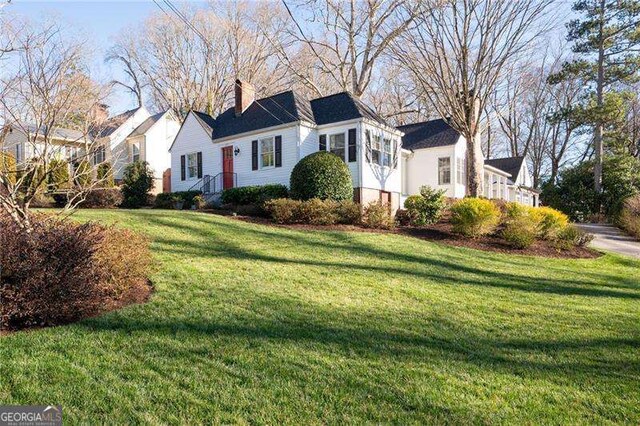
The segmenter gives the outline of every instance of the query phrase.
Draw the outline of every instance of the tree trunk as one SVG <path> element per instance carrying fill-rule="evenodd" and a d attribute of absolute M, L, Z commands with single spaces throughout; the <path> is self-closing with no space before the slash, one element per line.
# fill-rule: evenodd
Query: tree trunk
<path fill-rule="evenodd" d="M 604 22 L 605 0 L 601 0 L 600 5 L 599 40 L 598 64 L 597 77 L 597 112 L 594 139 L 595 164 L 594 169 L 594 187 L 597 194 L 602 193 L 603 154 L 603 125 L 601 115 L 603 105 L 604 75 Z"/>
<path fill-rule="evenodd" d="M 476 134 L 467 136 L 467 195 L 473 197 L 478 197 L 483 195 L 483 167 L 480 134 L 476 129 Z"/>

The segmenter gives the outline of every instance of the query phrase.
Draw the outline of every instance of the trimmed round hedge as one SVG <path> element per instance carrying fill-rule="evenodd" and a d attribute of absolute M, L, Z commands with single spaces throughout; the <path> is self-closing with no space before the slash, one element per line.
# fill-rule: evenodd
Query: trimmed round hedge
<path fill-rule="evenodd" d="M 305 157 L 297 163 L 291 174 L 290 183 L 290 194 L 293 199 L 308 200 L 314 198 L 318 198 L 324 200 L 329 199 L 338 201 L 345 200 L 349 200 L 353 198 L 353 186 L 351 174 L 347 166 L 342 159 L 332 153 L 321 151 Z"/>

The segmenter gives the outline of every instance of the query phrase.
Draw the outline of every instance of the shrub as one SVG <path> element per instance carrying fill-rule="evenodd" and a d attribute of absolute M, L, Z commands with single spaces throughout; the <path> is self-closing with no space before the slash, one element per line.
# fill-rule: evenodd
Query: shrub
<path fill-rule="evenodd" d="M 96 177 L 99 182 L 101 187 L 110 188 L 115 186 L 112 167 L 109 162 L 103 162 L 97 166 L 96 173 Z"/>
<path fill-rule="evenodd" d="M 0 173 L 7 176 L 8 180 L 11 185 L 15 185 L 16 179 L 16 172 L 17 166 L 15 157 L 10 154 L 0 151 Z"/>
<path fill-rule="evenodd" d="M 201 194 L 197 195 L 193 198 L 193 206 L 198 210 L 204 209 L 206 207 L 207 203 L 204 197 Z"/>
<path fill-rule="evenodd" d="M 541 229 L 541 215 L 537 214 L 537 209 L 514 202 L 503 203 L 502 209 L 504 212 L 504 224 L 501 235 L 509 244 L 516 248 L 521 249 L 527 248 L 533 244 L 540 233 Z"/>
<path fill-rule="evenodd" d="M 37 192 L 31 200 L 30 207 L 35 208 L 49 208 L 55 206 L 55 202 L 54 198 L 49 195 L 42 192 Z"/>
<path fill-rule="evenodd" d="M 423 226 L 435 223 L 439 221 L 446 204 L 445 203 L 444 190 L 436 190 L 428 186 L 422 186 L 420 189 L 420 195 L 412 195 L 405 200 L 404 206 L 408 211 L 412 220 L 411 224 L 419 226 Z"/>
<path fill-rule="evenodd" d="M 388 206 L 379 201 L 371 203 L 365 207 L 363 217 L 363 225 L 369 228 L 382 229 L 392 229 L 395 225 L 394 217 L 392 217 Z"/>
<path fill-rule="evenodd" d="M 161 193 L 156 196 L 154 203 L 154 208 L 163 209 L 174 209 L 178 208 L 180 203 L 182 204 L 182 209 L 190 209 L 196 204 L 196 197 L 201 197 L 202 193 L 201 191 L 177 191 L 179 192 L 165 193 Z M 205 201 L 203 197 L 201 201 Z"/>
<path fill-rule="evenodd" d="M 83 160 L 75 165 L 74 179 L 74 183 L 78 186 L 84 188 L 88 187 L 92 181 L 92 171 L 91 164 L 87 160 Z"/>
<path fill-rule="evenodd" d="M 123 201 L 123 196 L 121 190 L 115 187 L 113 188 L 94 188 L 86 194 L 85 199 L 79 206 L 83 208 L 114 208 L 119 206 Z"/>
<path fill-rule="evenodd" d="M 625 200 L 619 222 L 622 228 L 640 240 L 640 194 Z"/>
<path fill-rule="evenodd" d="M 67 162 L 62 160 L 52 160 L 49 164 L 49 172 L 47 180 L 48 187 L 49 191 L 57 191 L 61 189 L 66 188 L 69 186 L 70 177 L 69 172 L 69 167 Z"/>
<path fill-rule="evenodd" d="M 336 203 L 336 213 L 338 217 L 338 223 L 342 224 L 353 225 L 357 225 L 361 223 L 362 219 L 362 214 L 360 205 L 356 203 L 351 200 L 344 200 Z"/>
<path fill-rule="evenodd" d="M 222 192 L 221 197 L 222 204 L 244 205 L 255 204 L 261 204 L 268 200 L 288 197 L 288 190 L 286 186 L 278 184 L 271 184 L 269 185 L 240 187 L 227 189 Z"/>
<path fill-rule="evenodd" d="M 575 247 L 580 247 L 585 246 L 593 240 L 593 235 L 584 232 L 572 225 L 568 225 L 560 231 L 553 241 L 554 246 L 559 250 L 570 250 Z"/>
<path fill-rule="evenodd" d="M 94 223 L 79 224 L 71 221 L 48 218 L 42 215 L 32 217 L 33 230 L 27 234 L 5 215 L 0 215 L 0 245 L 3 249 L 0 253 L 0 329 L 11 329 L 62 324 L 96 314 L 106 309 L 122 296 L 124 292 L 136 286 L 145 284 L 151 259 L 146 238 L 130 231 L 110 228 Z"/>
<path fill-rule="evenodd" d="M 538 234 L 538 227 L 535 222 L 523 217 L 518 217 L 506 222 L 501 234 L 506 241 L 515 248 L 522 249 L 529 247 L 534 243 Z"/>
<path fill-rule="evenodd" d="M 337 223 L 339 218 L 336 212 L 337 208 L 336 202 L 329 200 L 321 200 L 316 198 L 302 202 L 298 205 L 297 216 L 297 222 L 315 225 L 332 225 Z"/>
<path fill-rule="evenodd" d="M 557 210 L 550 207 L 539 207 L 533 209 L 533 213 L 538 219 L 540 223 L 540 237 L 547 240 L 554 240 L 569 224 L 569 217 L 565 214 Z"/>
<path fill-rule="evenodd" d="M 396 211 L 395 220 L 397 225 L 402 226 L 408 226 L 414 222 L 415 221 L 415 217 L 409 210 L 403 209 L 399 209 Z"/>
<path fill-rule="evenodd" d="M 498 207 L 492 202 L 486 199 L 474 198 L 465 198 L 454 203 L 451 207 L 451 220 L 454 231 L 470 237 L 475 238 L 492 233 L 498 225 L 501 217 L 501 213 Z"/>
<path fill-rule="evenodd" d="M 280 199 L 276 199 L 270 200 L 265 203 L 265 208 L 270 214 L 275 223 L 288 224 L 295 223 L 298 218 L 298 214 L 299 206 L 303 203 L 301 201 L 282 198 Z"/>
<path fill-rule="evenodd" d="M 123 197 L 122 207 L 129 208 L 138 208 L 146 205 L 149 193 L 153 187 L 153 173 L 146 162 L 139 161 L 128 164 L 125 169 L 123 176 L 123 184 L 121 189 Z"/>
<path fill-rule="evenodd" d="M 348 200 L 353 198 L 353 185 L 350 171 L 344 161 L 334 154 L 328 152 L 320 151 L 303 158 L 296 165 L 291 173 L 290 184 L 290 190 L 292 198 L 303 200 L 308 200 L 313 198 L 326 199 L 330 199 L 338 201 L 343 200 Z"/>

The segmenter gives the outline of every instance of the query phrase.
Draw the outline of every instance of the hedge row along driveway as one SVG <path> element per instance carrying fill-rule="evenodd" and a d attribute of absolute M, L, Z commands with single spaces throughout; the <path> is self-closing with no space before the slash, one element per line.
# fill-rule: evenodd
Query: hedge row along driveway
<path fill-rule="evenodd" d="M 640 262 L 610 255 L 594 260 L 565 260 L 518 257 L 450 247 L 392 234 L 298 231 L 262 226 L 199 212 L 137 211 L 82 211 L 78 219 L 115 222 L 150 234 L 158 269 L 153 278 L 157 291 L 150 302 L 73 325 L 0 337 L 0 400 L 5 404 L 61 404 L 68 423 L 284 423 L 441 422 L 568 423 L 640 422 L 640 284 L 637 279 Z"/>

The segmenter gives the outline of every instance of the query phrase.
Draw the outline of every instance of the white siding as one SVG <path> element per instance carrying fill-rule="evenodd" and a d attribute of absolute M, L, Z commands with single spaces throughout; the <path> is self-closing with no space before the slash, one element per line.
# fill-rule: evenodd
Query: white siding
<path fill-rule="evenodd" d="M 126 139 L 136 128 L 150 116 L 149 112 L 143 107 L 141 107 L 115 131 L 107 138 L 95 142 L 100 143 L 108 143 L 109 149 L 107 153 L 107 160 L 111 162 L 115 179 L 121 179 L 125 168 L 129 161 L 129 148 Z"/>
<path fill-rule="evenodd" d="M 352 175 L 353 187 L 360 187 L 360 168 L 358 162 L 363 151 L 362 146 L 364 139 L 363 135 L 361 134 L 362 128 L 361 124 L 357 122 L 345 123 L 347 124 L 335 125 L 331 124 L 318 127 L 317 132 L 313 145 L 313 152 L 319 151 L 319 135 L 323 134 L 327 134 L 327 151 L 330 151 L 330 136 L 337 134 L 344 134 L 345 142 L 345 155 L 344 159 Z M 348 162 L 348 129 L 356 129 L 356 161 Z"/>
<path fill-rule="evenodd" d="M 162 175 L 165 170 L 171 167 L 171 156 L 169 149 L 176 135 L 180 128 L 180 124 L 171 118 L 171 114 L 165 114 L 162 118 L 151 127 L 144 135 L 144 144 L 142 144 L 144 151 L 141 158 L 148 162 L 150 166 L 154 171 L 154 177 L 157 179 L 162 179 Z"/>
<path fill-rule="evenodd" d="M 401 137 L 397 134 L 392 133 L 380 127 L 372 125 L 368 123 L 362 123 L 358 135 L 358 156 L 360 169 L 361 182 L 360 187 L 391 192 L 400 194 L 402 184 L 401 180 L 403 163 L 401 160 Z M 372 164 L 367 160 L 366 133 L 367 129 L 371 132 L 371 136 L 377 135 L 381 135 L 385 138 L 389 138 L 395 141 L 395 145 L 396 151 L 394 155 L 397 159 L 396 169 L 376 164 Z"/>
<path fill-rule="evenodd" d="M 293 168 L 298 163 L 298 125 L 271 130 L 214 143 L 214 149 L 212 155 L 212 177 L 223 171 L 222 158 L 222 148 L 232 146 L 234 151 L 239 148 L 239 154 L 233 157 L 234 162 L 233 167 L 237 177 L 237 186 L 245 186 L 271 184 L 281 184 L 289 186 L 290 175 Z M 282 167 L 261 168 L 252 171 L 252 141 L 276 136 L 282 136 Z M 203 159 L 203 163 L 210 161 Z"/>
<path fill-rule="evenodd" d="M 421 186 L 429 186 L 435 189 L 442 189 L 446 191 L 444 196 L 455 198 L 461 198 L 465 196 L 466 192 L 466 185 L 457 181 L 457 168 L 458 164 L 457 159 L 466 157 L 466 145 L 464 137 L 461 137 L 456 144 L 442 147 L 418 149 L 407 156 L 406 187 L 406 191 L 407 195 L 411 195 L 418 194 Z M 450 158 L 451 162 L 451 184 L 439 185 L 438 161 L 439 158 Z"/>
<path fill-rule="evenodd" d="M 176 137 L 171 150 L 171 188 L 172 192 L 189 190 L 199 179 L 194 179 L 181 181 L 181 156 L 189 153 L 202 152 L 203 162 L 203 175 L 209 175 L 213 176 L 218 173 L 215 164 L 214 154 L 218 148 L 214 146 L 210 136 L 200 123 L 193 113 L 189 113 L 185 121 Z"/>

